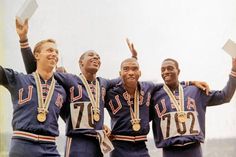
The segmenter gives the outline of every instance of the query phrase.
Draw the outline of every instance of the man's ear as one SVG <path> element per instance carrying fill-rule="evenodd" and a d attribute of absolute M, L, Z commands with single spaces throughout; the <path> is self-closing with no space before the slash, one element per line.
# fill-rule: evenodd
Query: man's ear
<path fill-rule="evenodd" d="M 81 68 L 83 65 L 83 64 L 82 60 L 79 60 L 78 63 Z"/>
<path fill-rule="evenodd" d="M 178 69 L 178 76 L 180 73 L 180 69 Z"/>
<path fill-rule="evenodd" d="M 40 54 L 36 53 L 34 55 L 35 60 L 39 60 L 39 55 Z"/>
<path fill-rule="evenodd" d="M 119 71 L 119 74 L 121 78 L 121 73 L 123 72 Z"/>
<path fill-rule="evenodd" d="M 139 77 L 141 77 L 141 73 L 142 74 L 140 70 L 139 71 Z"/>

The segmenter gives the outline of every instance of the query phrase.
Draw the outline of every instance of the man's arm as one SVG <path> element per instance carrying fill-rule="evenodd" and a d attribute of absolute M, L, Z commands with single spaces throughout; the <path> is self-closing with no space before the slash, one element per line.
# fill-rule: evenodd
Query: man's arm
<path fill-rule="evenodd" d="M 212 106 L 221 104 L 230 102 L 230 101 L 234 94 L 236 87 L 236 60 L 234 57 L 232 60 L 232 66 L 231 73 L 229 77 L 229 79 L 226 85 L 222 90 L 216 91 L 212 91 L 210 94 L 209 100 L 208 101 L 207 106 Z"/>
<path fill-rule="evenodd" d="M 16 90 L 17 79 L 21 79 L 19 77 L 19 73 L 14 71 L 13 69 L 5 68 L 3 68 L 0 64 L 0 85 L 1 85 L 8 89 L 11 93 L 11 95 L 13 91 L 14 93 Z"/>
<path fill-rule="evenodd" d="M 186 81 L 188 82 L 184 85 L 193 85 L 204 91 L 206 94 L 207 95 L 209 95 L 210 89 L 209 85 L 205 82 L 199 81 Z"/>
<path fill-rule="evenodd" d="M 29 46 L 28 41 L 27 35 L 28 31 L 28 20 L 25 20 L 24 24 L 22 25 L 16 18 L 16 31 L 19 37 L 20 46 L 21 48 L 21 52 L 26 71 L 28 74 L 34 72 L 36 69 L 36 62 L 31 49 Z"/>
<path fill-rule="evenodd" d="M 0 66 L 0 84 L 3 85 L 7 84 L 8 81 L 7 80 L 4 70 L 2 66 Z"/>

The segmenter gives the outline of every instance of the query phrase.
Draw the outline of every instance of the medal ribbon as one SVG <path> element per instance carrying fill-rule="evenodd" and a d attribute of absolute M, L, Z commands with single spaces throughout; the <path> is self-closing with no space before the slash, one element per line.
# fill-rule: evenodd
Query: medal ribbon
<path fill-rule="evenodd" d="M 163 88 L 168 95 L 170 99 L 173 103 L 176 108 L 177 111 L 179 112 L 183 112 L 184 110 L 184 97 L 183 88 L 180 84 L 178 85 L 179 95 L 179 101 L 176 100 L 176 98 L 169 88 L 165 83 L 163 87 Z"/>
<path fill-rule="evenodd" d="M 134 99 L 134 111 L 132 108 L 130 100 L 130 96 L 128 93 L 128 103 L 130 107 L 130 111 L 131 119 L 132 124 L 136 122 L 139 122 L 140 121 L 139 116 L 139 93 L 138 89 L 135 90 Z"/>
<path fill-rule="evenodd" d="M 52 81 L 50 85 L 48 93 L 46 97 L 45 102 L 43 100 L 43 95 L 41 83 L 39 75 L 37 72 L 34 72 L 33 74 L 36 84 L 38 99 L 38 113 L 39 113 L 43 112 L 48 113 L 48 108 L 53 94 L 55 87 L 55 80 L 53 76 Z"/>
<path fill-rule="evenodd" d="M 86 79 L 83 74 L 80 74 L 79 76 L 83 83 L 85 87 L 88 94 L 90 100 L 92 104 L 93 110 L 97 113 L 101 112 L 100 111 L 99 109 L 100 105 L 100 86 L 98 80 L 96 79 L 95 91 L 96 93 L 96 98 L 94 98 L 94 94 L 93 96 L 91 89 L 90 90 L 89 85 Z"/>

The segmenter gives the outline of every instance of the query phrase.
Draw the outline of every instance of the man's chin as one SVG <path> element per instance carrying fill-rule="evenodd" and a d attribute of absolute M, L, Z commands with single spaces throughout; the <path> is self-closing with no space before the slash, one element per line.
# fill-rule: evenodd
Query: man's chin
<path fill-rule="evenodd" d="M 99 69 L 100 68 L 92 68 L 88 70 L 90 71 L 89 72 L 93 73 L 97 73 Z"/>
<path fill-rule="evenodd" d="M 137 81 L 128 81 L 125 83 L 132 87 L 136 87 L 137 83 Z"/>
<path fill-rule="evenodd" d="M 51 63 L 50 62 L 49 66 L 54 68 L 55 67 L 57 66 L 57 63 L 53 63 L 55 62 Z"/>
<path fill-rule="evenodd" d="M 171 81 L 167 80 L 164 81 L 167 86 L 171 85 Z"/>

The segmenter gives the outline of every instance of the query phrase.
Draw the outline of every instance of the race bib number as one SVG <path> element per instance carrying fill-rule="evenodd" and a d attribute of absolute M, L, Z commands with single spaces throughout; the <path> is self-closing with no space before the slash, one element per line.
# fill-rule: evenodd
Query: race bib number
<path fill-rule="evenodd" d="M 183 112 L 187 115 L 185 122 L 179 122 L 178 119 L 178 113 L 176 112 L 172 112 L 164 114 L 161 118 L 161 127 L 163 138 L 166 139 L 177 136 L 192 135 L 196 135 L 200 133 L 200 130 L 198 118 L 198 113 L 195 111 L 185 111 L 187 112 Z"/>
<path fill-rule="evenodd" d="M 75 102 L 70 104 L 71 118 L 74 131 L 76 129 L 93 129 L 94 127 L 94 122 L 92 116 L 92 104 L 89 102 Z"/>

